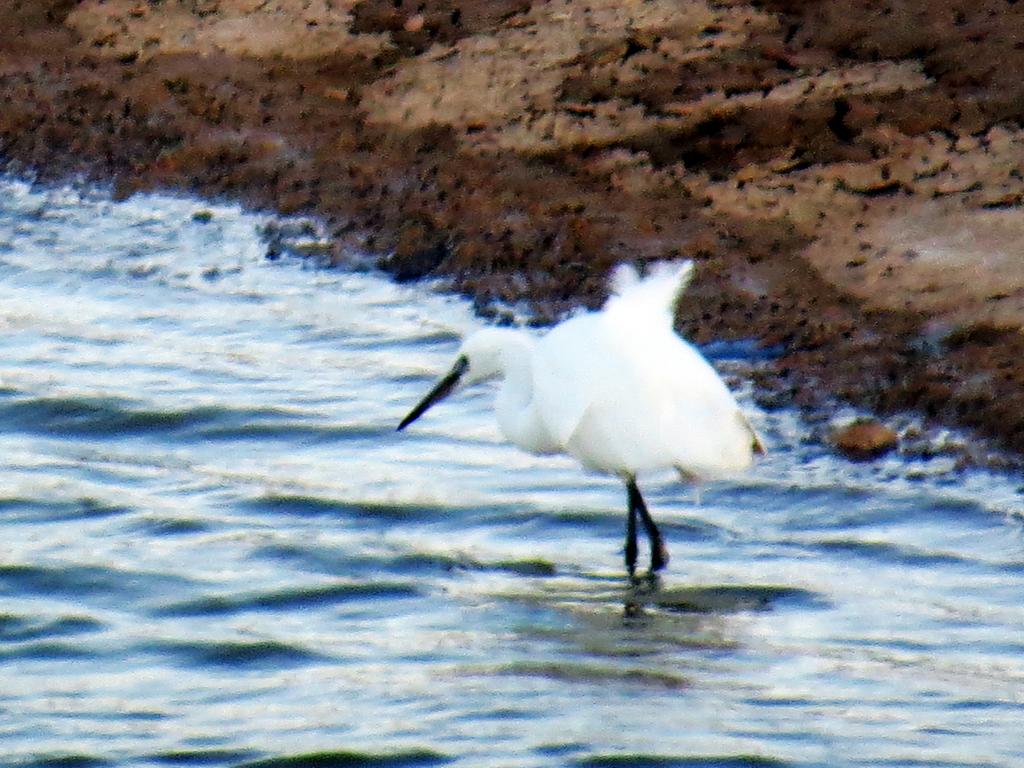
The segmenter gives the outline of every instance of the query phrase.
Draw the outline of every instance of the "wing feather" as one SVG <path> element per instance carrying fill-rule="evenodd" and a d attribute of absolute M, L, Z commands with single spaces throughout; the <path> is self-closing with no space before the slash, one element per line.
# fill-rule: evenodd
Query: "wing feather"
<path fill-rule="evenodd" d="M 615 291 L 604 311 L 576 316 L 555 327 L 536 343 L 533 359 L 533 395 L 536 412 L 560 448 L 593 469 L 623 474 L 649 469 L 676 467 L 696 476 L 713 477 L 744 468 L 761 444 L 723 380 L 697 350 L 674 333 L 671 324 L 671 307 L 690 276 L 692 265 L 688 262 L 659 266 L 641 280 L 631 266 L 619 266 L 613 279 Z"/>
<path fill-rule="evenodd" d="M 564 450 L 581 423 L 584 415 L 592 405 L 602 399 L 601 382 L 609 373 L 602 363 L 601 337 L 597 331 L 599 316 L 589 313 L 568 320 L 555 328 L 542 338 L 535 349 L 533 377 L 536 406 L 549 432 Z"/>

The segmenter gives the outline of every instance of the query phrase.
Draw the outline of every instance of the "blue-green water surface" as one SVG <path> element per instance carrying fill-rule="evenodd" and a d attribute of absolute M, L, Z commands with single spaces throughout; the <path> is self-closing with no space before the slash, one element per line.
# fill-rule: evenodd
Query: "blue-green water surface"
<path fill-rule="evenodd" d="M 97 191 L 40 189 L 6 178 L 0 187 L 0 764 L 15 766 L 1024 766 L 1024 543 L 1016 478 L 959 472 L 945 459 L 850 465 L 802 438 L 806 428 L 793 414 L 750 412 L 772 447 L 769 456 L 744 478 L 692 492 L 664 477 L 643 484 L 674 557 L 660 589 L 627 615 L 622 560 L 625 494 L 617 480 L 584 474 L 567 459 L 526 457 L 498 439 L 487 389 L 454 397 L 403 434 L 393 427 L 449 362 L 460 334 L 474 322 L 467 305 L 424 287 L 399 287 L 368 271 L 320 270 L 297 258 L 268 259 L 262 217 L 193 200 L 146 195 L 116 203 Z M 747 361 L 721 358 L 715 362 L 740 382 Z"/>

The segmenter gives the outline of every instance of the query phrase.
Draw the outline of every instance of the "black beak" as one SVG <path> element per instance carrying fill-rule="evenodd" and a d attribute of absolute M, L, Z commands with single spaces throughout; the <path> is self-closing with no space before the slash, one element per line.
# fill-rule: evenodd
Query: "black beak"
<path fill-rule="evenodd" d="M 449 395 L 454 389 L 469 365 L 468 359 L 464 356 L 460 356 L 449 373 L 445 375 L 409 413 L 398 425 L 397 430 L 400 431 L 417 419 L 434 404 Z"/>

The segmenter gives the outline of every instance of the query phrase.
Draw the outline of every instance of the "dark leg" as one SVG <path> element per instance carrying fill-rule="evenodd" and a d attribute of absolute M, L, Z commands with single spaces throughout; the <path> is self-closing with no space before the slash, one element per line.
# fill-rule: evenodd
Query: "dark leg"
<path fill-rule="evenodd" d="M 635 486 L 630 480 L 627 484 L 629 496 L 626 533 L 625 552 L 625 561 L 629 577 L 632 579 L 635 573 L 636 563 L 638 552 L 636 523 L 637 513 L 633 498 L 633 489 Z"/>
<path fill-rule="evenodd" d="M 651 548 L 651 561 L 650 570 L 652 574 L 664 568 L 667 564 L 669 559 L 668 552 L 661 534 L 655 523 L 648 512 L 646 505 L 634 480 L 630 480 L 627 484 L 631 517 L 639 514 L 647 533 Z"/>

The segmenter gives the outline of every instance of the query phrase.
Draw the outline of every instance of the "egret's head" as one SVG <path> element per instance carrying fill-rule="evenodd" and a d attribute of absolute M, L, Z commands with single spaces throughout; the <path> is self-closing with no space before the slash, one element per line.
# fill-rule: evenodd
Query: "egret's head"
<path fill-rule="evenodd" d="M 398 430 L 402 430 L 426 412 L 430 407 L 461 387 L 500 376 L 507 370 L 508 363 L 506 359 L 510 348 L 514 343 L 513 337 L 519 333 L 508 329 L 486 328 L 475 332 L 466 338 L 460 346 L 454 365 L 436 384 L 399 424 Z"/>
<path fill-rule="evenodd" d="M 465 385 L 485 381 L 502 375 L 508 368 L 507 356 L 512 337 L 519 335 L 517 331 L 498 328 L 484 328 L 473 333 L 462 341 L 457 358 L 467 360 L 467 366 L 461 381 Z"/>

